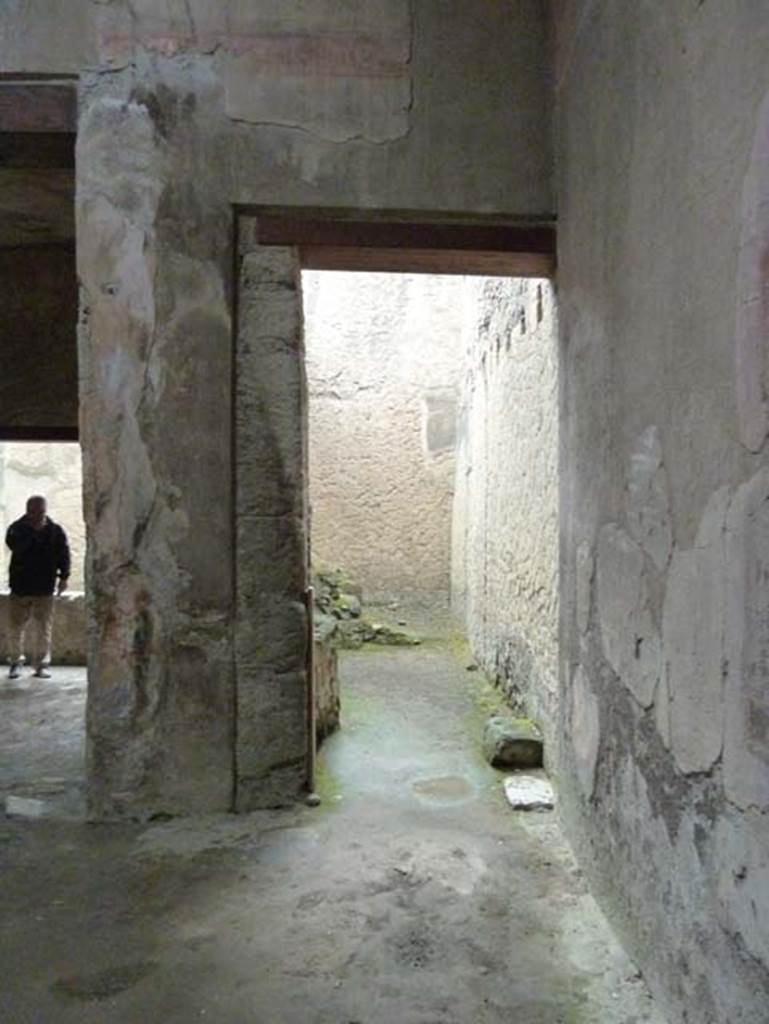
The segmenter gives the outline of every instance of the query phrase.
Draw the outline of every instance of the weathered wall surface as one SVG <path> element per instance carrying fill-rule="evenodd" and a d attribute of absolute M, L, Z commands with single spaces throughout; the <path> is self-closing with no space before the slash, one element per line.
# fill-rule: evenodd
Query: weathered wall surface
<path fill-rule="evenodd" d="M 95 74 L 84 94 L 78 141 L 77 233 L 81 305 L 79 351 L 85 516 L 88 529 L 89 691 L 86 715 L 90 813 L 100 818 L 229 809 L 233 801 L 234 717 L 232 618 L 231 315 L 227 292 L 232 261 L 230 209 L 208 171 L 217 142 L 216 119 L 207 108 L 216 87 L 205 74 L 192 76 L 183 63 L 163 63 L 162 87 L 149 65 L 116 75 Z"/>
<path fill-rule="evenodd" d="M 50 516 L 66 530 L 73 559 L 69 586 L 75 590 L 82 590 L 84 585 L 85 531 L 82 508 L 82 462 L 79 445 L 71 443 L 0 442 L 0 528 L 3 540 L 9 524 L 24 514 L 27 498 L 35 493 L 47 497 Z M 5 569 L 10 561 L 10 552 L 3 546 Z"/>
<path fill-rule="evenodd" d="M 304 597 L 309 581 L 307 550 L 307 394 L 302 323 L 301 274 L 295 249 L 255 245 L 256 223 L 243 217 L 240 234 L 238 335 L 236 346 L 235 442 L 236 474 L 235 511 L 236 531 L 235 558 L 236 612 L 235 648 L 236 712 L 236 809 L 243 810 L 283 803 L 298 797 L 305 781 L 308 720 L 306 711 L 308 620 Z"/>
<path fill-rule="evenodd" d="M 447 605 L 448 598 L 456 407 L 462 357 L 462 279 L 427 275 L 303 273 L 308 384 L 310 397 L 310 480 L 312 557 L 314 564 L 341 568 L 363 588 L 365 601 Z"/>
<path fill-rule="evenodd" d="M 239 711 L 260 710 L 257 698 L 237 702 L 233 651 L 243 622 L 234 572 L 241 536 L 235 532 L 233 433 L 234 204 L 492 213 L 534 218 L 552 215 L 546 10 L 537 0 L 448 6 L 439 0 L 300 4 L 237 2 L 172 4 L 74 1 L 64 10 L 41 0 L 14 0 L 0 11 L 0 69 L 5 73 L 81 75 L 77 164 L 77 255 L 80 284 L 79 362 L 85 510 L 89 533 L 90 686 L 88 708 L 90 811 L 98 817 L 227 809 L 234 804 L 234 764 L 249 762 L 254 781 L 270 759 L 235 728 Z M 297 738 L 297 684 L 265 700 L 264 709 L 289 701 L 293 738 Z M 267 547 L 249 565 L 256 581 L 274 554 Z M 301 751 L 293 748 L 282 756 L 295 767 Z"/>
<path fill-rule="evenodd" d="M 673 1020 L 704 1024 L 766 1021 L 769 1001 L 769 709 L 767 630 L 769 615 L 766 371 L 769 349 L 767 258 L 769 251 L 769 10 L 762 4 L 602 4 L 569 2 L 558 5 L 559 279 L 562 393 L 561 454 L 562 593 L 561 616 L 562 745 L 558 768 L 562 816 L 600 898 Z"/>
<path fill-rule="evenodd" d="M 235 531 L 233 433 L 233 203 L 505 214 L 534 219 L 552 214 L 546 8 L 536 0 L 473 5 L 393 0 L 380 4 L 191 3 L 159 9 L 155 3 L 74 3 L 58 35 L 47 4 L 17 1 L 1 11 L 0 66 L 4 72 L 82 72 L 77 160 L 77 249 L 81 294 L 79 345 L 85 513 L 89 534 L 90 689 L 88 707 L 90 806 L 97 817 L 226 809 L 233 805 L 235 764 L 249 764 L 253 784 L 241 790 L 245 807 L 270 759 L 262 749 L 248 750 L 236 715 L 290 703 L 292 748 L 281 753 L 293 786 L 299 760 L 298 674 L 280 693 L 236 702 L 235 658 L 241 624 L 234 572 L 242 536 Z M 270 635 L 275 664 L 293 643 L 292 659 L 299 651 L 298 616 L 290 634 Z M 266 545 L 248 564 L 256 582 L 268 570 L 273 553 Z"/>
<path fill-rule="evenodd" d="M 535 719 L 543 729 L 549 758 L 556 721 L 558 664 L 557 647 L 558 490 L 557 486 L 558 420 L 557 342 L 553 290 L 549 282 L 500 279 L 468 279 L 465 283 L 465 362 L 458 443 L 452 541 L 452 610 L 465 625 L 472 650 L 486 672 L 504 689 L 512 703 Z"/>
<path fill-rule="evenodd" d="M 18 427 L 78 427 L 78 380 L 76 330 L 78 317 L 75 257 L 71 247 L 61 246 L 0 249 L 0 425 Z"/>
<path fill-rule="evenodd" d="M 523 216 L 552 216 L 552 171 L 550 125 L 550 62 L 547 41 L 548 5 L 538 0 L 479 0 L 471 5 L 453 0 L 389 0 L 287 4 L 280 0 L 230 0 L 225 5 L 202 0 L 158 6 L 155 0 L 70 0 L 64 8 L 44 0 L 11 0 L 0 8 L 0 70 L 7 73 L 78 74 L 89 68 L 112 74 L 138 60 L 134 73 L 145 77 L 146 91 L 136 99 L 159 114 L 173 97 L 168 92 L 160 104 L 144 61 L 175 66 L 184 80 L 175 117 L 192 112 L 180 104 L 206 82 L 216 90 L 209 135 L 225 127 L 228 144 L 210 153 L 229 201 L 448 211 L 506 212 Z"/>

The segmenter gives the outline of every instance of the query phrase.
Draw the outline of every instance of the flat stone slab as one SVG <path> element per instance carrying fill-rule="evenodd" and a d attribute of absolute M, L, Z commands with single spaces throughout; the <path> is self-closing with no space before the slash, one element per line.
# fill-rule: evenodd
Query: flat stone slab
<path fill-rule="evenodd" d="M 22 817 L 37 818 L 45 816 L 48 810 L 48 805 L 46 801 L 34 798 L 9 795 L 5 801 L 5 810 L 7 816 L 17 816 Z"/>
<path fill-rule="evenodd" d="M 504 783 L 505 796 L 513 809 L 520 810 L 546 810 L 553 809 L 555 801 L 554 789 L 548 780 L 533 776 L 523 775 L 515 775 L 505 778 Z"/>
<path fill-rule="evenodd" d="M 541 738 L 533 725 L 526 720 L 498 715 L 490 718 L 486 724 L 483 737 L 483 752 L 486 759 L 494 768 L 534 768 L 541 767 L 543 762 L 543 747 Z"/>

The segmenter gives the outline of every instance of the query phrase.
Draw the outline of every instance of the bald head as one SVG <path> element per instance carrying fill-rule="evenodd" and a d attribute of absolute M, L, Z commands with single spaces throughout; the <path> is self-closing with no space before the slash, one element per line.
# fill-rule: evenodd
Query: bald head
<path fill-rule="evenodd" d="M 47 513 L 47 503 L 45 497 L 38 495 L 34 495 L 29 497 L 26 503 L 26 508 L 27 518 L 33 527 L 39 528 L 45 525 Z"/>

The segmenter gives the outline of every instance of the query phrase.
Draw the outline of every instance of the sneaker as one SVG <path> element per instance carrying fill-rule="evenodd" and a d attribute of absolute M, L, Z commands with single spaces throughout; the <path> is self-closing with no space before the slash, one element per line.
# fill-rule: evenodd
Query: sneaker
<path fill-rule="evenodd" d="M 21 674 L 21 665 L 17 662 L 10 665 L 8 677 L 10 679 L 18 679 Z"/>
<path fill-rule="evenodd" d="M 51 674 L 45 666 L 40 666 L 33 674 L 35 678 L 49 679 L 51 678 Z"/>

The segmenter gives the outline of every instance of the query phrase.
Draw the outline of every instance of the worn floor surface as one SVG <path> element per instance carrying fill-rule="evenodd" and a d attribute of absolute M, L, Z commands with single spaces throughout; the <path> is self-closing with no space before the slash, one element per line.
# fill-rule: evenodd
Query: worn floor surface
<path fill-rule="evenodd" d="M 641 980 L 616 944 L 585 888 L 551 814 L 515 814 L 501 800 L 501 776 L 484 764 L 477 750 L 484 709 L 473 694 L 481 684 L 477 673 L 467 673 L 445 644 L 344 655 L 344 728 L 324 748 L 320 777 L 322 807 L 121 827 L 88 825 L 59 817 L 34 821 L 7 818 L 0 825 L 0 1020 L 17 1024 L 115 1022 L 181 1024 L 199 1020 L 242 1024 L 660 1024 Z M 58 671 L 52 683 L 0 683 L 0 791 L 43 797 L 55 815 L 75 815 L 79 798 L 83 673 Z"/>

